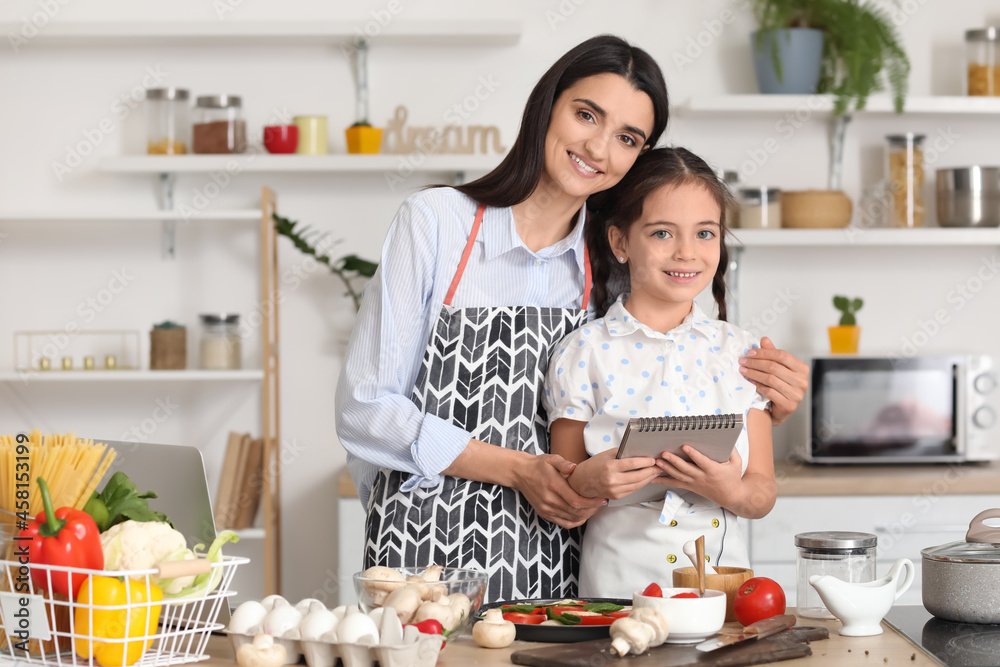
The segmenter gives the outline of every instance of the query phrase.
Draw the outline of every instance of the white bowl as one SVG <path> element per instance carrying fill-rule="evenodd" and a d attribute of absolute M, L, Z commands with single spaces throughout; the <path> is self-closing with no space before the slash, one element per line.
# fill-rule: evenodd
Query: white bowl
<path fill-rule="evenodd" d="M 663 597 L 644 596 L 640 591 L 633 594 L 633 608 L 647 607 L 655 609 L 664 615 L 668 623 L 669 633 L 665 643 L 691 643 L 703 640 L 712 636 L 721 629 L 725 621 L 727 600 L 724 592 L 706 589 L 704 597 L 696 598 L 671 598 L 676 594 L 693 592 L 697 594 L 697 589 L 687 588 L 663 588 Z"/>

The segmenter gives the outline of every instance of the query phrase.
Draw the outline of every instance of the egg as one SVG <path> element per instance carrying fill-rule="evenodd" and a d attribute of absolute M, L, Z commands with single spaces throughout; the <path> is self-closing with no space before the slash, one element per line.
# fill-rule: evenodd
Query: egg
<path fill-rule="evenodd" d="M 370 643 L 377 643 L 379 636 L 378 628 L 373 620 L 365 614 L 361 613 L 354 613 L 346 616 L 337 626 L 337 637 L 339 642 L 343 644 L 353 644 L 360 643 L 363 638 L 370 637 L 373 641 Z"/>
<path fill-rule="evenodd" d="M 261 604 L 269 613 L 275 606 L 279 605 L 288 604 L 286 599 L 279 595 L 270 595 L 261 600 Z"/>
<path fill-rule="evenodd" d="M 295 608 L 304 616 L 308 615 L 312 610 L 321 608 L 325 609 L 325 605 L 320 601 L 314 598 L 305 598 L 295 604 Z"/>
<path fill-rule="evenodd" d="M 239 605 L 232 614 L 229 626 L 229 631 L 238 634 L 250 634 L 250 629 L 260 624 L 268 613 L 264 605 L 256 601 L 248 601 Z"/>
<path fill-rule="evenodd" d="M 302 620 L 302 614 L 291 605 L 286 604 L 282 606 L 275 606 L 267 615 L 263 620 L 263 633 L 271 635 L 275 637 L 284 637 L 289 631 L 297 629 L 299 624 Z"/>
<path fill-rule="evenodd" d="M 300 633 L 303 640 L 319 640 L 321 636 L 328 632 L 336 629 L 339 623 L 337 616 L 331 611 L 324 608 L 315 610 L 306 615 L 299 626 Z"/>

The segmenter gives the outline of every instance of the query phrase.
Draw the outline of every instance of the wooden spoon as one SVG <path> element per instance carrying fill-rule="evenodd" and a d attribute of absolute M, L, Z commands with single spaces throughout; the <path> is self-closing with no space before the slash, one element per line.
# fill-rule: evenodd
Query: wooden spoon
<path fill-rule="evenodd" d="M 699 595 L 700 597 L 704 597 L 706 580 L 705 576 L 704 542 L 704 535 L 698 537 L 695 542 L 697 563 L 696 568 L 697 568 Z"/>

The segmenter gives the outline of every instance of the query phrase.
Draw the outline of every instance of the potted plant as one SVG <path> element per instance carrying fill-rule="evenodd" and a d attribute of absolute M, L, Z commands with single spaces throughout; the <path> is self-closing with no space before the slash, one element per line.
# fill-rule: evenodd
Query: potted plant
<path fill-rule="evenodd" d="M 817 92 L 820 80 L 824 42 L 824 33 L 816 24 L 815 14 L 818 3 L 807 0 L 751 0 L 751 6 L 761 29 L 751 33 L 754 55 L 754 68 L 760 91 L 766 94 L 811 94 Z"/>
<path fill-rule="evenodd" d="M 368 101 L 369 97 L 368 86 L 367 58 L 368 46 L 367 41 L 361 41 L 355 51 L 356 105 L 356 116 L 358 120 L 345 130 L 348 153 L 355 154 L 376 154 L 380 152 L 382 133 L 382 128 L 372 127 L 368 120 Z"/>
<path fill-rule="evenodd" d="M 833 304 L 836 309 L 842 312 L 839 325 L 828 327 L 828 332 L 832 354 L 857 354 L 860 335 L 860 329 L 856 322 L 855 313 L 863 307 L 863 300 L 859 298 L 850 299 L 844 296 L 837 295 L 833 297 Z"/>

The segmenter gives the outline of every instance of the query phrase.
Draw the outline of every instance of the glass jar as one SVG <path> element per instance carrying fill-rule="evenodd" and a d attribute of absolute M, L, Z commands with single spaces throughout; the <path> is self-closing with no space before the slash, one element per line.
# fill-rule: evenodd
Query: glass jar
<path fill-rule="evenodd" d="M 972 96 L 1000 96 L 1000 36 L 997 27 L 990 27 L 982 29 L 969 30 L 965 32 L 966 50 L 967 80 L 967 95 Z"/>
<path fill-rule="evenodd" d="M 740 206 L 739 227 L 745 229 L 772 229 L 781 227 L 781 212 L 780 189 L 769 187 L 740 188 Z"/>
<path fill-rule="evenodd" d="M 189 92 L 185 89 L 173 88 L 160 88 L 146 90 L 146 121 L 147 153 L 153 155 L 174 155 L 187 153 L 190 140 Z"/>
<path fill-rule="evenodd" d="M 213 95 L 211 96 L 199 96 L 196 101 L 194 123 L 192 128 L 193 140 L 193 152 L 197 154 L 224 154 L 245 152 L 247 146 L 245 121 L 241 117 L 241 97 L 231 95 Z"/>
<path fill-rule="evenodd" d="M 793 540 L 797 549 L 797 565 L 796 610 L 799 616 L 814 618 L 835 618 L 824 605 L 817 591 L 809 582 L 813 575 L 830 575 L 847 582 L 858 583 L 874 581 L 876 572 L 876 556 L 877 536 L 869 533 L 838 531 L 798 533 Z"/>
<path fill-rule="evenodd" d="M 925 135 L 907 133 L 900 135 L 887 135 L 887 181 L 892 200 L 892 205 L 889 212 L 889 225 L 893 227 L 906 227 L 910 228 L 923 226 L 925 211 L 923 193 L 925 182 L 923 151 L 922 147 Z"/>
<path fill-rule="evenodd" d="M 739 172 L 732 170 L 725 170 L 717 173 L 722 181 L 725 183 L 733 197 L 733 203 L 726 208 L 726 226 L 729 228 L 738 228 L 740 225 L 740 210 L 738 186 L 740 182 Z"/>
<path fill-rule="evenodd" d="M 200 368 L 207 370 L 232 370 L 241 368 L 241 341 L 239 333 L 239 314 L 200 314 L 201 323 L 200 356 Z"/>

